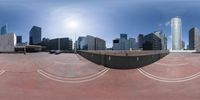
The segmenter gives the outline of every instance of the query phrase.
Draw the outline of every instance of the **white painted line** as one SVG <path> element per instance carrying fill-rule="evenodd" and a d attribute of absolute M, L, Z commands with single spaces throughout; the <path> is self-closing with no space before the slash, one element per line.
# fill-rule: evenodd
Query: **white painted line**
<path fill-rule="evenodd" d="M 180 82 L 184 82 L 189 81 L 193 79 L 198 78 L 200 76 L 200 72 L 197 73 L 187 77 L 181 78 L 165 78 L 157 76 L 154 75 L 147 72 L 140 68 L 137 70 L 143 75 L 151 79 L 162 82 L 174 82 L 175 83 Z"/>
<path fill-rule="evenodd" d="M 110 70 L 108 69 L 107 68 L 104 72 L 94 77 L 88 78 L 90 79 L 78 80 L 63 80 L 54 78 L 43 73 L 39 70 L 38 69 L 38 73 L 49 79 L 60 82 L 67 83 L 80 83 L 94 80 L 102 76 Z"/>
<path fill-rule="evenodd" d="M 1 70 L 0 73 L 1 76 L 4 72 L 7 72 L 5 70 Z"/>
<path fill-rule="evenodd" d="M 65 65 L 68 64 L 80 64 L 82 63 L 87 64 L 92 62 L 77 62 L 79 63 L 75 62 L 76 63 L 68 62 L 69 63 L 65 62 L 56 61 L 53 63 Z"/>
<path fill-rule="evenodd" d="M 154 64 L 166 66 L 172 67 L 175 66 L 183 66 L 188 64 L 190 63 L 183 63 L 173 64 L 167 63 L 169 64 L 155 62 Z"/>
<path fill-rule="evenodd" d="M 40 72 L 47 75 L 52 77 L 55 78 L 63 80 L 78 80 L 85 79 L 89 78 L 94 77 L 106 71 L 107 69 L 108 71 L 108 68 L 104 68 L 104 69 L 97 73 L 87 76 L 75 78 L 64 77 L 66 78 L 56 76 L 44 71 L 45 70 L 37 70 Z"/>

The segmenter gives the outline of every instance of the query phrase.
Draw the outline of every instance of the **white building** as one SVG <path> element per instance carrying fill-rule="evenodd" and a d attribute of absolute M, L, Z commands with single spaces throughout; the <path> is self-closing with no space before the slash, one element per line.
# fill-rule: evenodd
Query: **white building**
<path fill-rule="evenodd" d="M 172 41 L 172 50 L 182 50 L 182 23 L 180 18 L 178 17 L 174 17 L 176 18 L 172 18 L 171 21 L 171 27 Z"/>
<path fill-rule="evenodd" d="M 15 33 L 5 33 L 7 34 L 0 35 L 0 52 L 14 52 L 15 51 L 16 41 L 16 37 Z"/>
<path fill-rule="evenodd" d="M 88 35 L 85 37 L 79 37 L 79 39 L 77 43 L 78 47 L 77 45 L 78 49 L 79 50 L 105 50 L 106 49 L 106 45 L 105 40 L 101 39 L 97 37 L 93 37 L 93 36 Z"/>

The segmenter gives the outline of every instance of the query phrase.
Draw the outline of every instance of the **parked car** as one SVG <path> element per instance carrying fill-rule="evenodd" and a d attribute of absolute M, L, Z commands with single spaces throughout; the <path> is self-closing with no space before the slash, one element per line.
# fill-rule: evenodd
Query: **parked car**
<path fill-rule="evenodd" d="M 50 49 L 49 54 L 54 54 L 56 50 L 51 50 Z"/>
<path fill-rule="evenodd" d="M 55 53 L 57 55 L 63 52 L 60 51 L 62 50 L 56 50 Z"/>

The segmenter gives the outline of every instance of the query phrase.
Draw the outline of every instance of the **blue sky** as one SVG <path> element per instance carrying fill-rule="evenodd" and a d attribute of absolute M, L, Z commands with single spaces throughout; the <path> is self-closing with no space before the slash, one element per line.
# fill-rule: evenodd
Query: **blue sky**
<path fill-rule="evenodd" d="M 139 33 L 146 34 L 158 30 L 163 30 L 168 37 L 168 47 L 171 48 L 171 42 L 170 37 L 171 33 L 170 22 L 171 18 L 179 15 L 182 20 L 183 35 L 183 39 L 188 45 L 188 32 L 190 28 L 195 27 L 200 28 L 200 1 L 194 0 L 165 0 L 167 1 L 161 0 L 122 0 L 0 0 L 0 25 L 8 24 L 9 32 L 14 32 L 18 35 L 23 35 L 23 41 L 28 41 L 29 34 L 30 28 L 34 25 L 42 27 L 42 37 L 54 38 L 59 37 L 69 37 L 75 40 L 75 34 L 76 32 L 76 37 L 80 36 L 91 35 L 99 37 L 106 40 L 107 47 L 112 47 L 112 39 L 118 38 L 120 33 L 127 33 L 131 37 L 136 37 Z M 68 26 L 68 23 L 73 22 L 71 21 L 78 23 L 77 27 L 73 29 Z"/>

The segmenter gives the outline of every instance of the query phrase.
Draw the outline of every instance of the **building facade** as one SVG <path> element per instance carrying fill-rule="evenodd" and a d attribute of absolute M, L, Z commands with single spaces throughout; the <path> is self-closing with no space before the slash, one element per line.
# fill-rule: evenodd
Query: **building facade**
<path fill-rule="evenodd" d="M 126 39 L 128 38 L 127 35 L 128 34 L 120 34 L 120 38 L 117 38 L 113 40 L 113 48 L 112 46 L 113 50 L 125 50 L 136 49 L 136 42 L 134 38 L 132 38 Z"/>
<path fill-rule="evenodd" d="M 17 36 L 17 44 L 20 43 L 22 43 L 22 36 Z"/>
<path fill-rule="evenodd" d="M 132 50 L 137 48 L 136 41 L 136 39 L 134 38 L 129 38 L 129 41 L 130 49 L 132 49 Z"/>
<path fill-rule="evenodd" d="M 35 26 L 34 25 L 30 31 L 30 32 L 29 36 L 30 34 L 29 39 L 29 44 L 32 45 L 36 45 L 40 43 L 41 43 L 41 30 L 43 30 L 39 27 Z"/>
<path fill-rule="evenodd" d="M 7 24 L 1 27 L 1 35 L 8 33 L 8 29 Z"/>
<path fill-rule="evenodd" d="M 72 39 L 68 38 L 54 38 L 56 39 L 52 39 L 50 40 L 48 39 L 44 40 L 44 44 L 43 42 L 44 46 L 46 46 L 47 50 L 64 50 L 62 51 L 68 50 L 72 50 Z"/>
<path fill-rule="evenodd" d="M 180 18 L 178 17 L 174 17 L 176 18 L 172 18 L 171 21 L 171 27 L 172 41 L 172 50 L 182 50 L 182 23 Z"/>
<path fill-rule="evenodd" d="M 189 31 L 189 49 L 192 50 L 200 50 L 200 40 L 199 29 L 195 27 L 193 29 L 192 27 Z"/>
<path fill-rule="evenodd" d="M 77 44 L 77 49 L 80 50 L 105 50 L 106 48 L 106 44 L 105 40 L 101 39 L 97 37 L 93 37 L 93 36 L 88 35 L 85 37 L 79 37 L 76 43 L 77 43 L 76 46 Z"/>
<path fill-rule="evenodd" d="M 106 48 L 105 40 L 101 39 L 97 37 L 95 39 L 95 50 L 105 50 Z"/>
<path fill-rule="evenodd" d="M 0 36 L 0 52 L 14 52 L 15 51 L 16 41 L 16 37 L 15 33 L 9 33 L 1 35 Z"/>
<path fill-rule="evenodd" d="M 156 35 L 158 34 L 156 33 L 151 33 L 149 34 L 144 36 L 144 39 L 143 50 L 162 50 L 162 42 L 160 37 Z"/>
<path fill-rule="evenodd" d="M 139 34 L 137 37 L 137 47 L 138 49 L 142 49 L 143 47 L 144 39 L 144 35 L 143 34 Z"/>
<path fill-rule="evenodd" d="M 155 31 L 154 34 L 161 39 L 161 50 L 167 50 L 167 38 L 163 32 L 161 31 Z"/>

